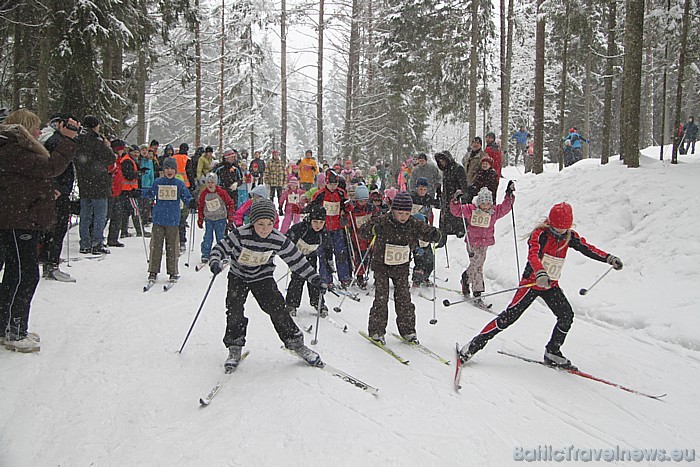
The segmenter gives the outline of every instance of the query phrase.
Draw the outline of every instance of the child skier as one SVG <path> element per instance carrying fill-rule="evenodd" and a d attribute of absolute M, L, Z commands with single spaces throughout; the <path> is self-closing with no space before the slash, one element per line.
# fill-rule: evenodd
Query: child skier
<path fill-rule="evenodd" d="M 280 231 L 284 234 L 288 231 L 290 226 L 298 223 L 300 218 L 301 206 L 301 197 L 305 192 L 299 188 L 298 178 L 292 177 L 289 181 L 286 189 L 284 190 L 279 198 L 279 214 L 284 217 Z"/>
<path fill-rule="evenodd" d="M 249 200 L 249 194 L 251 190 L 253 182 L 253 177 L 248 169 L 245 161 L 241 161 L 239 164 L 241 176 L 241 180 L 237 187 L 237 208 L 239 208 L 245 203 Z"/>
<path fill-rule="evenodd" d="M 356 281 L 360 289 L 365 290 L 367 285 L 367 273 L 366 269 L 369 264 L 369 256 L 367 253 L 370 243 L 369 241 L 359 236 L 358 231 L 365 224 L 371 220 L 371 218 L 379 214 L 379 209 L 369 202 L 369 192 L 366 186 L 360 184 L 355 191 L 355 199 L 346 203 L 346 208 L 350 222 L 349 229 L 350 243 L 354 253 L 354 270 L 357 274 Z"/>
<path fill-rule="evenodd" d="M 379 214 L 385 214 L 389 212 L 390 206 L 383 201 L 382 195 L 379 190 L 375 190 L 370 193 L 369 198 L 370 202 L 379 210 Z"/>
<path fill-rule="evenodd" d="M 425 216 L 431 226 L 433 223 L 433 215 L 432 208 L 433 200 L 429 193 L 429 184 L 427 178 L 421 177 L 416 182 L 416 189 L 411 194 L 413 205 L 412 210 L 412 214 L 420 213 Z"/>
<path fill-rule="evenodd" d="M 433 284 L 430 280 L 430 276 L 434 270 L 435 264 L 435 258 L 433 250 L 429 242 L 419 240 L 417 246 L 413 249 L 414 265 L 412 276 L 413 287 L 428 286 L 432 286 Z M 427 219 L 422 213 L 418 212 L 413 214 L 413 217 L 422 222 L 428 223 Z"/>
<path fill-rule="evenodd" d="M 143 196 L 156 200 L 152 212 L 153 225 L 151 233 L 148 275 L 148 281 L 155 281 L 160 270 L 161 265 L 163 244 L 165 240 L 166 252 L 166 268 L 170 282 L 175 282 L 179 277 L 178 267 L 179 255 L 179 244 L 180 206 L 181 202 L 186 206 L 190 205 L 192 197 L 184 182 L 176 177 L 177 169 L 177 163 L 174 158 L 168 157 L 163 162 L 164 177 L 157 178 L 151 187 L 143 190 Z"/>
<path fill-rule="evenodd" d="M 440 241 L 441 233 L 438 229 L 411 217 L 412 201 L 410 194 L 406 192 L 400 192 L 394 199 L 391 212 L 375 218 L 361 227 L 359 232 L 362 237 L 369 240 L 374 238 L 374 252 L 372 256 L 371 265 L 374 272 L 375 296 L 370 312 L 368 327 L 368 336 L 378 343 L 385 344 L 385 336 L 388 317 L 389 279 L 393 281 L 396 318 L 397 327 L 401 336 L 407 341 L 418 343 L 415 326 L 415 307 L 411 300 L 409 280 L 410 252 L 416 248 L 418 240 L 436 242 Z"/>
<path fill-rule="evenodd" d="M 241 226 L 248 223 L 248 217 L 253 204 L 258 201 L 264 199 L 269 199 L 269 192 L 266 186 L 260 185 L 251 190 L 252 198 L 247 200 L 246 202 L 239 206 L 234 215 L 234 222 L 236 226 Z M 276 210 L 275 212 L 274 226 L 276 229 L 279 225 L 279 218 Z"/>
<path fill-rule="evenodd" d="M 486 257 L 488 247 L 495 244 L 494 230 L 496 221 L 509 213 L 514 202 L 514 183 L 509 181 L 505 198 L 502 203 L 494 207 L 492 203 L 493 196 L 489 189 L 484 186 L 478 193 L 474 204 L 460 204 L 459 200 L 462 194 L 461 190 L 457 190 L 450 205 L 450 211 L 453 216 L 463 218 L 469 226 L 465 240 L 469 261 L 469 266 L 462 274 L 461 280 L 462 294 L 468 297 L 470 293 L 470 284 L 475 298 L 473 304 L 482 307 L 488 306 L 480 298 L 485 289 L 483 274 L 483 267 Z"/>
<path fill-rule="evenodd" d="M 207 263 L 212 246 L 213 236 L 215 235 L 217 243 L 224 237 L 226 230 L 228 224 L 234 225 L 235 206 L 233 201 L 226 191 L 218 185 L 218 177 L 213 171 L 205 176 L 205 187 L 201 192 L 198 199 L 198 219 L 197 224 L 200 229 L 206 226 L 203 239 L 201 245 L 201 259 L 202 263 Z"/>
<path fill-rule="evenodd" d="M 248 319 L 244 314 L 244 304 L 250 291 L 253 295 L 261 309 L 269 315 L 274 327 L 285 346 L 311 365 L 320 366 L 322 362 L 319 354 L 304 345 L 303 335 L 290 316 L 285 310 L 285 299 L 279 291 L 273 275 L 275 269 L 274 256 L 277 255 L 290 266 L 291 271 L 309 282 L 323 293 L 326 288 L 321 279 L 293 242 L 272 227 L 276 213 L 274 203 L 268 199 L 262 199 L 253 204 L 250 215 L 250 223 L 232 231 L 212 249 L 209 263 L 211 272 L 216 275 L 222 271 L 221 261 L 227 256 L 231 259 L 228 277 L 228 291 L 226 299 L 227 315 L 227 326 L 223 341 L 229 351 L 228 357 L 224 364 L 226 371 L 232 371 L 236 369 L 241 359 L 242 349 L 246 342 L 246 332 Z"/>
<path fill-rule="evenodd" d="M 317 259 L 319 250 L 327 250 L 332 248 L 329 235 L 325 228 L 326 212 L 324 208 L 319 206 L 313 206 L 310 210 L 308 216 L 301 223 L 297 223 L 289 229 L 286 235 L 306 258 L 315 270 L 317 270 Z M 298 274 L 290 271 L 291 277 L 286 298 L 286 311 L 292 316 L 296 316 L 297 309 L 300 305 L 305 280 Z M 310 304 L 314 309 L 318 308 L 320 293 L 319 289 L 307 281 L 307 287 Z M 321 307 L 321 316 L 326 317 L 329 309 L 322 302 Z M 332 255 L 326 254 L 321 256 L 328 259 Z"/>
<path fill-rule="evenodd" d="M 351 275 L 347 243 L 344 228 L 345 221 L 341 222 L 341 217 L 345 215 L 346 196 L 345 191 L 338 187 L 340 177 L 335 171 L 329 170 L 326 174 L 326 186 L 315 193 L 311 202 L 310 206 L 316 205 L 324 207 L 327 215 L 326 220 L 326 228 L 329 232 L 332 240 L 334 256 L 339 279 L 343 287 L 347 287 L 351 282 Z M 329 284 L 332 284 L 332 278 L 331 274 L 324 274 L 324 279 L 330 280 Z"/>
<path fill-rule="evenodd" d="M 560 351 L 574 318 L 574 312 L 558 283 L 569 246 L 590 258 L 610 264 L 616 270 L 622 269 L 623 264 L 620 259 L 593 246 L 571 228 L 573 223 L 573 211 L 568 203 L 559 203 L 551 208 L 548 218 L 535 227 L 528 240 L 529 250 L 527 263 L 520 282 L 521 287 L 516 293 L 507 309 L 485 326 L 479 334 L 460 350 L 460 361 L 464 363 L 471 359 L 475 353 L 482 349 L 494 336 L 514 323 L 534 301 L 537 297 L 541 297 L 557 317 L 557 321 L 548 344 L 545 348 L 544 363 L 551 366 L 567 369 L 576 368 Z"/>

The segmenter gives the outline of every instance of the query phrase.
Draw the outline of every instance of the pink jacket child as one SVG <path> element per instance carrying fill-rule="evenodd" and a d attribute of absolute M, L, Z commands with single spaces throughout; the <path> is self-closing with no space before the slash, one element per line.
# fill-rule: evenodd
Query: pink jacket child
<path fill-rule="evenodd" d="M 302 195 L 306 192 L 299 188 L 299 184 L 296 177 L 292 177 L 289 181 L 286 189 L 284 190 L 279 198 L 279 202 L 280 212 L 284 211 L 284 216 L 280 232 L 284 234 L 289 230 L 290 226 L 300 222 L 301 202 Z"/>
<path fill-rule="evenodd" d="M 234 215 L 234 222 L 237 227 L 239 227 L 249 222 L 249 216 L 252 203 L 261 198 L 269 198 L 269 191 L 265 185 L 259 185 L 249 192 L 253 196 L 243 203 L 236 211 Z M 275 229 L 279 229 L 279 217 L 277 213 L 275 213 L 275 218 L 273 226 Z"/>
<path fill-rule="evenodd" d="M 491 192 L 486 188 L 482 188 L 478 193 L 474 204 L 460 204 L 457 202 L 450 203 L 450 210 L 452 215 L 459 218 L 463 216 L 469 226 L 468 230 L 468 239 L 464 240 L 473 247 L 487 247 L 495 244 L 495 239 L 494 234 L 496 221 L 506 215 L 511 211 L 514 201 L 514 195 L 506 196 L 501 204 L 492 207 L 492 199 L 488 199 L 488 204 L 479 202 L 485 200 L 486 192 L 491 196 Z M 481 205 L 490 207 L 485 211 L 479 208 Z"/>

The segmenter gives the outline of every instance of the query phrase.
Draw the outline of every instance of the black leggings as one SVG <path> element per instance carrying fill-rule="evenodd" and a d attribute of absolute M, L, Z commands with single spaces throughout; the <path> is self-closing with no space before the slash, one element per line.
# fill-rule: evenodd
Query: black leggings
<path fill-rule="evenodd" d="M 31 303 L 39 281 L 38 252 L 38 246 L 40 231 L 13 229 L 1 229 L 0 234 L 0 250 L 4 251 L 5 268 L 2 282 L 0 286 L 0 320 L 1 332 L 8 338 L 15 340 L 26 337 Z"/>

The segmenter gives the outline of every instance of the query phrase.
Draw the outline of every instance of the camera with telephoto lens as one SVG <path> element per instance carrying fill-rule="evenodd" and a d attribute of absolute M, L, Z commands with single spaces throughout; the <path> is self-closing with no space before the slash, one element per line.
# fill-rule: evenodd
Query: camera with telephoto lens
<path fill-rule="evenodd" d="M 79 128 L 76 126 L 72 124 L 68 123 L 69 118 L 64 118 L 59 121 L 62 123 L 63 123 L 64 127 L 70 130 L 75 131 L 79 131 Z"/>

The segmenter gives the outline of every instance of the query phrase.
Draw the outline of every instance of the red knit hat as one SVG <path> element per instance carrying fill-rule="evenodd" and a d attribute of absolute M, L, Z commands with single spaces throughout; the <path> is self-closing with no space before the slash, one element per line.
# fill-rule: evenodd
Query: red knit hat
<path fill-rule="evenodd" d="M 550 211 L 548 218 L 549 225 L 555 228 L 564 229 L 570 229 L 573 223 L 573 212 L 572 207 L 567 203 L 563 202 L 553 206 Z"/>
<path fill-rule="evenodd" d="M 487 162 L 492 168 L 494 163 L 493 158 L 488 155 L 483 156 L 481 159 L 480 163 Z"/>

